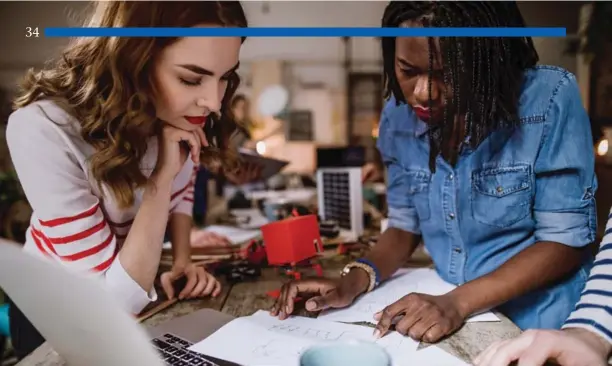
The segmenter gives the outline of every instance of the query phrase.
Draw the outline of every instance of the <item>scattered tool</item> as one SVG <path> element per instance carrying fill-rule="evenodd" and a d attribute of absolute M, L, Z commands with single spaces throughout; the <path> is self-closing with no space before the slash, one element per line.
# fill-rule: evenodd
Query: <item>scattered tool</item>
<path fill-rule="evenodd" d="M 177 303 L 178 302 L 178 298 L 173 298 L 175 299 L 169 299 L 162 302 L 156 306 L 140 315 L 137 318 L 138 322 L 142 322 L 147 319 L 156 314 L 164 310 Z"/>
<path fill-rule="evenodd" d="M 229 266 L 224 270 L 219 271 L 219 273 L 224 275 L 226 279 L 229 283 L 233 283 L 255 279 L 261 276 L 261 268 L 257 266 L 246 263 L 245 264 L 241 264 Z"/>

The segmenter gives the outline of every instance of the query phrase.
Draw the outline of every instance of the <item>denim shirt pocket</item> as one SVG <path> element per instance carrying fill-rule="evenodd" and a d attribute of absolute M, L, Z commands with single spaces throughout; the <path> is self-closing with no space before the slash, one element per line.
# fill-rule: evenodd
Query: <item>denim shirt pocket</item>
<path fill-rule="evenodd" d="M 531 167 L 527 164 L 518 164 L 509 166 L 480 169 L 472 173 L 472 194 L 471 201 L 473 218 L 480 223 L 501 228 L 510 226 L 529 216 L 531 212 L 532 190 Z"/>
<path fill-rule="evenodd" d="M 418 215 L 419 221 L 425 221 L 430 218 L 431 214 L 429 199 L 429 190 L 431 174 L 425 171 L 419 170 L 406 170 L 406 176 L 408 184 L 408 193 L 410 196 L 416 209 Z"/>

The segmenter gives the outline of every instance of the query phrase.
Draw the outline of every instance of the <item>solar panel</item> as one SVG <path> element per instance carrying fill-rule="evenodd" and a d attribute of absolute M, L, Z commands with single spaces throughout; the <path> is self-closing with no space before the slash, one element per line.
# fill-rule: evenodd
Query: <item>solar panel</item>
<path fill-rule="evenodd" d="M 362 235 L 363 231 L 363 200 L 361 176 L 361 168 L 357 167 L 346 167 L 344 168 L 322 168 L 317 170 L 318 214 L 322 220 L 333 220 L 337 222 L 340 228 L 344 231 L 348 231 L 356 237 Z"/>

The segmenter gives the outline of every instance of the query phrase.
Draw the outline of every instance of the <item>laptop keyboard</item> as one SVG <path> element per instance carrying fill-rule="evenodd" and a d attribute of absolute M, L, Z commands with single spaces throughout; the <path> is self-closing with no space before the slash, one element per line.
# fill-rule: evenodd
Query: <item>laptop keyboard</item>
<path fill-rule="evenodd" d="M 165 334 L 165 335 L 152 339 L 153 344 L 161 354 L 161 356 L 167 365 L 176 366 L 219 366 L 218 364 L 207 359 L 201 354 L 188 350 L 192 343 L 171 334 Z"/>

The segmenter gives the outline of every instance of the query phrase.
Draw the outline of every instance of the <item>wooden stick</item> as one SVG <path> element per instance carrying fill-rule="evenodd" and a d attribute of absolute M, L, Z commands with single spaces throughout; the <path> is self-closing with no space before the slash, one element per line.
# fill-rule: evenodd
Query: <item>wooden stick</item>
<path fill-rule="evenodd" d="M 145 313 L 141 315 L 137 318 L 138 322 L 142 322 L 147 319 L 156 314 L 164 310 L 178 302 L 178 298 L 173 298 L 175 299 L 170 299 L 164 301 Z"/>

